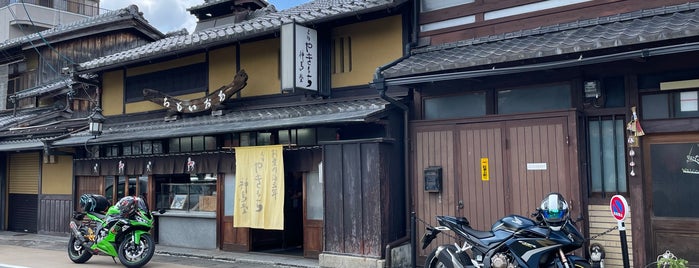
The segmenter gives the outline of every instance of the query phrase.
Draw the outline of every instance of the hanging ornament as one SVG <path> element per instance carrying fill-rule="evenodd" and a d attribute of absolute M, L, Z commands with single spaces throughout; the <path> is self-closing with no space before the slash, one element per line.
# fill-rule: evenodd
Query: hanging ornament
<path fill-rule="evenodd" d="M 634 135 L 632 136 L 639 137 L 645 135 L 645 134 L 641 126 L 637 116 L 636 107 L 634 106 L 635 107 L 631 107 L 632 115 L 632 120 L 628 123 L 626 128 Z"/>
<path fill-rule="evenodd" d="M 631 168 L 630 172 L 630 176 L 635 176 L 636 174 L 634 168 L 636 164 L 634 159 L 636 153 L 633 148 L 640 146 L 638 137 L 645 135 L 645 134 L 640 124 L 635 106 L 631 107 L 632 115 L 632 120 L 626 124 L 626 128 L 629 132 L 630 135 L 628 136 L 627 143 L 630 149 L 629 152 L 630 160 L 629 165 Z"/>

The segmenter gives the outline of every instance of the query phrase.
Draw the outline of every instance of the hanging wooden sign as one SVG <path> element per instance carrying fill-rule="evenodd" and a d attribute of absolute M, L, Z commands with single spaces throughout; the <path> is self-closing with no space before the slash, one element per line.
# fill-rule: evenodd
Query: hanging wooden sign
<path fill-rule="evenodd" d="M 248 76 L 244 70 L 240 70 L 235 76 L 231 84 L 225 85 L 205 96 L 200 98 L 189 100 L 181 100 L 156 90 L 150 89 L 143 89 L 143 94 L 145 99 L 162 106 L 168 108 L 168 117 L 181 113 L 195 113 L 210 110 L 218 110 L 222 108 L 220 104 L 226 101 L 232 96 L 242 90 L 247 84 Z"/>

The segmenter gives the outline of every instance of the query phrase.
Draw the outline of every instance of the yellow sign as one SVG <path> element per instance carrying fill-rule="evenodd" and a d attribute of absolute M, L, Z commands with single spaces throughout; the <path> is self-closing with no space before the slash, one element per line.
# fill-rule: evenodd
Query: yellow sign
<path fill-rule="evenodd" d="M 283 149 L 282 145 L 235 147 L 236 165 L 236 186 L 234 206 L 234 227 L 246 227 L 262 229 L 283 230 L 284 224 L 284 199 L 285 195 L 284 180 Z"/>
<path fill-rule="evenodd" d="M 489 181 L 489 171 L 488 158 L 481 158 L 481 177 L 482 181 Z"/>

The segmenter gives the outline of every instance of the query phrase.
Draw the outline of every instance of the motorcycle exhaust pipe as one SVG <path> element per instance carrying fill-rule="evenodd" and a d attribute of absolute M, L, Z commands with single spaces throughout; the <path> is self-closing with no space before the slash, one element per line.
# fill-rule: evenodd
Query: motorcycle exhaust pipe
<path fill-rule="evenodd" d="M 80 232 L 77 227 L 77 225 L 74 221 L 70 221 L 70 224 L 69 224 L 74 236 L 81 242 L 81 244 L 85 243 L 86 241 L 84 237 Z"/>

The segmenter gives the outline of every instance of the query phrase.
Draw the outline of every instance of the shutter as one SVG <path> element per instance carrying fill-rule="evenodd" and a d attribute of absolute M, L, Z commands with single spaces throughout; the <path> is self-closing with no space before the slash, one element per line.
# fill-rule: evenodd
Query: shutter
<path fill-rule="evenodd" d="M 13 194 L 38 194 L 38 188 L 40 167 L 39 164 L 40 156 L 38 152 L 33 153 L 19 153 L 10 155 L 8 168 L 9 170 L 9 178 L 8 183 L 9 193 Z"/>

